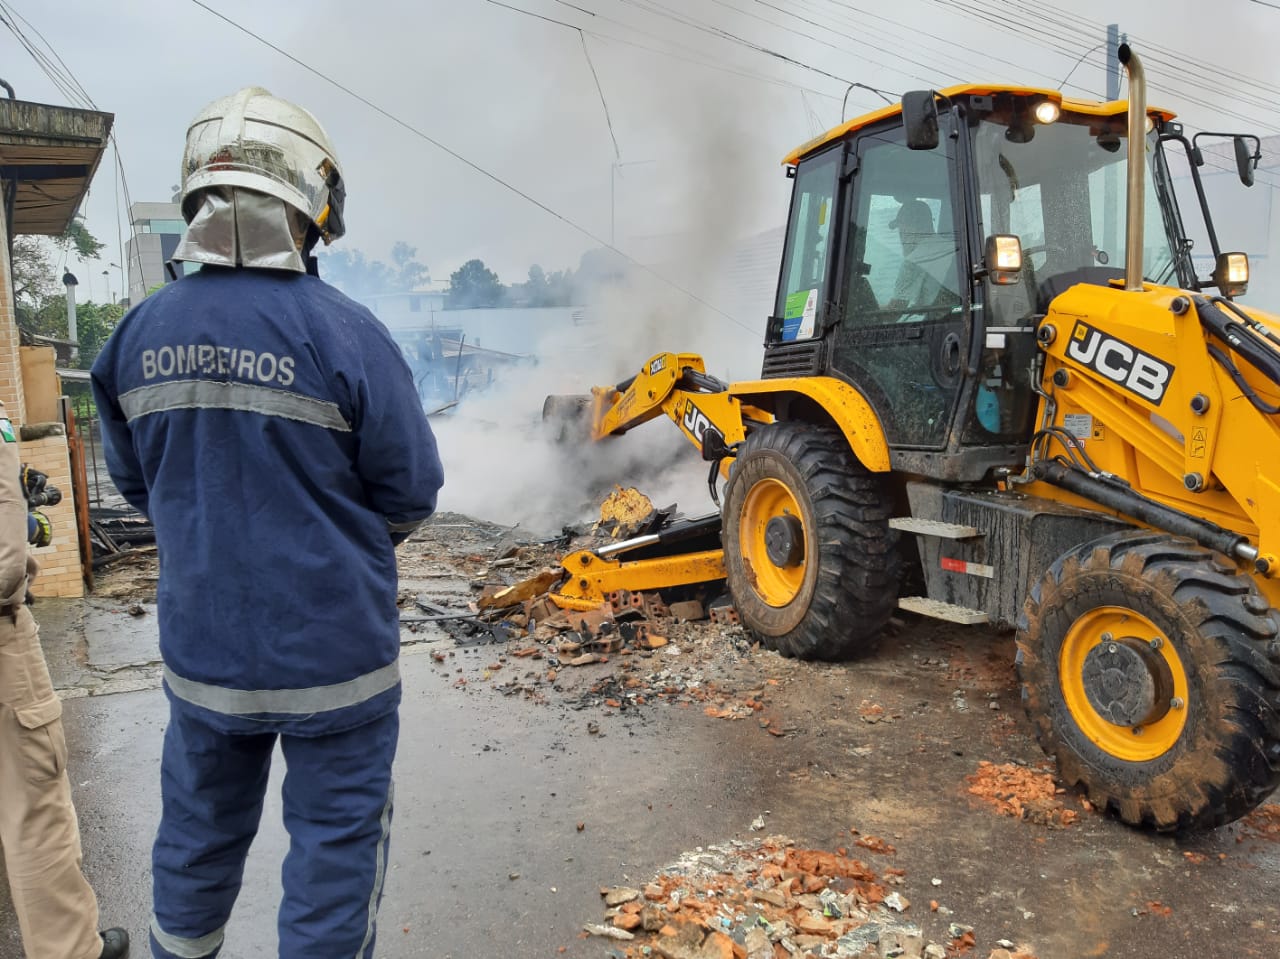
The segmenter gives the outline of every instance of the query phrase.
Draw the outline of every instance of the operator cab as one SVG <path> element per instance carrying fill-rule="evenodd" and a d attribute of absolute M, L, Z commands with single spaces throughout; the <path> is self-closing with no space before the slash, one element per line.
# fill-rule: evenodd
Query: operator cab
<path fill-rule="evenodd" d="M 997 467 L 1022 465 L 1033 431 L 1039 356 L 1035 328 L 1055 297 L 1077 283 L 1123 283 L 1125 261 L 1127 132 L 1125 103 L 1089 103 L 1064 99 L 1056 91 L 960 87 L 938 93 L 909 94 L 903 102 L 835 129 L 787 158 L 795 183 L 775 312 L 769 326 L 763 376 L 831 375 L 846 380 L 866 397 L 881 420 L 895 469 L 941 479 L 977 481 Z M 1159 141 L 1173 115 L 1150 110 L 1150 171 L 1146 181 L 1143 275 L 1152 284 L 1198 288 Z M 984 256 L 989 237 L 1017 238 L 1021 267 L 1001 273 Z"/>

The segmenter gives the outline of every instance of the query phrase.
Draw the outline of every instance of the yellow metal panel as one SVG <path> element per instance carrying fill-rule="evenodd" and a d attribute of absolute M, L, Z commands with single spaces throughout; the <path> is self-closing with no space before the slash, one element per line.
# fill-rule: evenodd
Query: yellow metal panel
<path fill-rule="evenodd" d="M 1221 366 L 1208 356 L 1205 332 L 1194 308 L 1179 316 L 1170 309 L 1176 297 L 1191 295 L 1176 289 L 1147 284 L 1142 291 L 1130 292 L 1113 287 L 1079 284 L 1056 297 L 1040 327 L 1052 326 L 1057 334 L 1046 350 L 1044 381 L 1055 401 L 1054 425 L 1075 424 L 1085 452 L 1102 470 L 1124 478 L 1137 493 L 1245 536 L 1265 556 L 1280 556 L 1280 420 L 1255 408 Z M 1155 400 L 1132 388 L 1135 350 L 1172 367 L 1164 393 Z M 1271 404 L 1280 400 L 1280 391 L 1238 357 L 1240 369 L 1253 390 Z M 1256 572 L 1250 563 L 1237 561 L 1241 572 L 1250 574 L 1273 606 L 1280 600 L 1280 580 Z M 1079 502 L 1069 494 L 1040 482 L 1023 488 L 1026 492 L 1065 502 Z M 1253 318 L 1274 332 L 1280 332 L 1280 318 L 1251 310 Z M 1202 476 L 1202 491 L 1188 490 L 1183 478 L 1192 473 Z M 1207 410 L 1197 415 L 1190 404 L 1198 394 L 1209 400 Z M 1112 350 L 1106 364 L 1091 361 L 1103 348 Z M 1056 441 L 1049 444 L 1049 456 L 1064 452 Z M 1053 385 L 1056 374 L 1066 374 L 1066 385 Z M 1120 342 L 1118 346 L 1106 347 L 1109 338 Z"/>
<path fill-rule="evenodd" d="M 729 395 L 769 410 L 773 405 L 771 398 L 779 394 L 798 394 L 812 399 L 830 415 L 844 434 L 853 453 L 866 468 L 874 472 L 888 472 L 890 468 L 889 450 L 882 426 L 867 400 L 853 387 L 841 380 L 831 377 L 782 378 L 734 383 L 729 388 Z"/>
<path fill-rule="evenodd" d="M 552 601 L 563 608 L 567 607 L 566 600 L 576 606 L 579 602 L 590 603 L 592 608 L 606 601 L 609 593 L 621 589 L 635 592 L 724 579 L 725 573 L 722 549 L 628 562 L 600 557 L 589 551 L 581 551 L 565 557 L 562 564 L 570 577 L 558 594 L 552 595 Z"/>
<path fill-rule="evenodd" d="M 706 372 L 703 358 L 696 354 L 657 353 L 647 361 L 626 391 L 620 394 L 614 387 L 595 387 L 592 391 L 594 399 L 593 424 L 593 440 L 628 430 L 660 415 L 683 370 L 687 368 L 700 372 Z"/>
<path fill-rule="evenodd" d="M 1043 98 L 1059 104 L 1064 111 L 1096 116 L 1126 115 L 1128 107 L 1127 100 L 1102 102 L 1080 100 L 1063 97 L 1060 91 L 1041 88 L 990 84 L 966 84 L 949 87 L 939 92 L 941 96 L 954 97 L 969 95 L 989 95 L 1002 93 Z M 901 103 L 894 103 L 846 122 L 809 141 L 793 151 L 783 160 L 784 165 L 791 166 L 807 155 L 860 129 L 901 113 Z M 1168 120 L 1174 118 L 1174 112 L 1158 107 L 1148 107 L 1148 115 Z"/>

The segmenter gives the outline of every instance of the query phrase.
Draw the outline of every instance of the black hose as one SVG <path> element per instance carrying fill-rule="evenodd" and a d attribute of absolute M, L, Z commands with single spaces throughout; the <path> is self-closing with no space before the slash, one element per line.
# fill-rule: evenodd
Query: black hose
<path fill-rule="evenodd" d="M 1147 524 L 1175 535 L 1187 537 L 1206 547 L 1220 552 L 1232 558 L 1237 558 L 1236 548 L 1247 541 L 1246 537 L 1154 501 L 1126 487 L 1113 484 L 1077 469 L 1069 468 L 1055 462 L 1043 461 L 1033 466 L 1033 472 L 1038 478 Z"/>
<path fill-rule="evenodd" d="M 1225 343 L 1276 385 L 1280 387 L 1280 355 L 1263 341 L 1250 325 L 1230 319 L 1205 297 L 1197 296 L 1193 298 L 1201 324 L 1212 334 Z"/>
<path fill-rule="evenodd" d="M 718 378 L 687 367 L 682 370 L 679 385 L 686 387 L 691 386 L 696 389 L 710 393 L 726 392 L 728 385 Z"/>
<path fill-rule="evenodd" d="M 1232 361 L 1230 357 L 1213 344 L 1207 344 L 1207 351 L 1226 371 L 1241 393 L 1261 412 L 1268 415 L 1280 414 L 1280 406 L 1270 404 L 1257 395 Z"/>
<path fill-rule="evenodd" d="M 673 524 L 662 530 L 658 534 L 658 543 L 667 545 L 712 534 L 718 534 L 721 527 L 721 515 L 717 512 L 703 517 L 686 520 Z"/>

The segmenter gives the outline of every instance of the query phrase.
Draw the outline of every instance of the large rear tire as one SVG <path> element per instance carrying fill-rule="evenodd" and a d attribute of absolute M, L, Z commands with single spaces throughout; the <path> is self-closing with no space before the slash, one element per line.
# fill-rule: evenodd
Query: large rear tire
<path fill-rule="evenodd" d="M 899 562 L 895 552 L 896 534 L 888 528 L 893 502 L 882 480 L 857 463 L 842 435 L 831 429 L 803 423 L 779 423 L 754 431 L 745 441 L 733 464 L 725 494 L 722 535 L 728 584 L 743 623 L 763 645 L 784 655 L 804 659 L 839 660 L 858 653 L 884 627 L 896 607 Z"/>
<path fill-rule="evenodd" d="M 1168 832 L 1212 828 L 1240 818 L 1265 800 L 1280 783 L 1280 617 L 1250 580 L 1220 556 L 1186 540 L 1155 533 L 1131 531 L 1112 535 L 1077 548 L 1059 559 L 1030 594 L 1019 621 L 1017 663 L 1024 704 L 1043 748 L 1057 759 L 1060 777 L 1070 786 L 1083 786 L 1093 804 L 1130 824 Z"/>

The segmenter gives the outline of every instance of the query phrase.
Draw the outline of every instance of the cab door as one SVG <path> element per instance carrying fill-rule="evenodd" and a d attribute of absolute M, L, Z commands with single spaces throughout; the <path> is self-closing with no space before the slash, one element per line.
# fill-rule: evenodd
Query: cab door
<path fill-rule="evenodd" d="M 857 163 L 847 189 L 844 242 L 836 280 L 839 311 L 832 337 L 831 369 L 863 392 L 879 416 L 891 449 L 939 450 L 946 447 L 957 415 L 969 345 L 971 288 L 965 263 L 963 199 L 956 163 L 956 141 L 945 130 L 951 119 L 945 116 L 939 146 L 932 150 L 908 150 L 900 119 L 861 132 L 854 145 Z"/>

